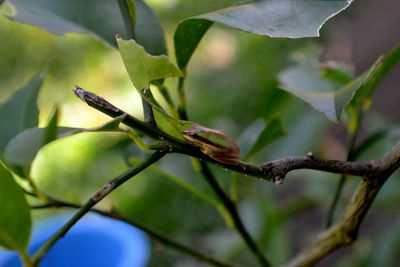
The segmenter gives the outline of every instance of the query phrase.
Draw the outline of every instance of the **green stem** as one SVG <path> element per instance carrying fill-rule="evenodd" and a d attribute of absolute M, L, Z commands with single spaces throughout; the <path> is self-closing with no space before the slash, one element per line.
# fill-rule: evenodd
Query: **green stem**
<path fill-rule="evenodd" d="M 185 77 L 180 77 L 178 83 L 178 90 L 179 102 L 178 111 L 179 117 L 183 120 L 188 120 L 187 109 L 187 104 L 185 92 L 184 87 Z"/>
<path fill-rule="evenodd" d="M 144 117 L 145 121 L 155 127 L 157 127 L 157 126 L 154 115 L 152 106 L 148 103 L 144 97 L 142 95 L 142 102 Z M 144 96 L 147 97 L 151 97 L 152 99 L 152 94 L 150 88 L 143 88 L 141 91 Z"/>
<path fill-rule="evenodd" d="M 220 198 L 225 208 L 228 212 L 234 224 L 236 229 L 239 233 L 248 247 L 263 267 L 267 267 L 271 266 L 271 265 L 259 249 L 254 241 L 250 235 L 247 231 L 244 225 L 241 220 L 235 204 L 222 189 L 219 185 L 216 179 L 206 163 L 204 161 L 200 161 L 201 171 L 206 180 L 219 198 Z M 180 119 L 188 120 L 188 117 L 186 107 L 186 98 L 184 89 L 184 85 L 185 77 L 180 77 L 178 85 L 178 92 L 180 101 L 180 105 L 178 108 L 178 112 Z"/>
<path fill-rule="evenodd" d="M 337 208 L 338 203 L 346 181 L 347 176 L 345 175 L 341 175 L 340 179 L 337 185 L 335 192 L 334 197 L 329 208 L 325 227 L 328 228 L 332 225 L 334 218 L 335 212 Z M 351 161 L 355 159 L 354 154 L 355 156 L 355 143 L 360 129 L 360 125 L 362 120 L 363 115 L 362 111 L 359 111 L 357 117 L 358 117 L 357 122 L 357 127 L 352 135 L 351 134 L 350 140 L 348 145 L 348 149 L 346 159 L 347 161 Z"/>
<path fill-rule="evenodd" d="M 134 3 L 134 1 L 126 0 L 117 0 L 119 7 L 124 23 L 127 33 L 129 39 L 135 39 L 135 33 L 136 13 Z"/>
<path fill-rule="evenodd" d="M 30 188 L 31 186 L 32 192 L 35 195 L 44 202 L 48 202 L 48 200 L 46 196 L 40 191 L 30 175 L 28 175 L 27 178 Z"/>
<path fill-rule="evenodd" d="M 218 183 L 216 179 L 209 168 L 205 162 L 200 161 L 202 172 L 206 180 L 219 198 L 220 198 L 224 206 L 229 213 L 231 217 L 236 229 L 239 233 L 250 250 L 258 260 L 262 266 L 267 267 L 272 266 L 265 257 L 259 249 L 254 241 L 246 229 L 240 218 L 239 214 L 235 205 L 233 201 L 227 196 Z"/>
<path fill-rule="evenodd" d="M 126 30 L 128 39 L 135 39 L 135 33 L 136 13 L 135 4 L 134 0 L 117 0 Z M 152 107 L 142 96 L 142 102 L 143 110 L 145 121 L 153 125 L 156 125 Z M 142 94 L 146 96 L 146 95 L 151 94 L 150 88 L 141 88 Z"/>
<path fill-rule="evenodd" d="M 65 224 L 49 239 L 44 243 L 34 255 L 32 259 L 33 261 L 33 266 L 37 266 L 39 262 L 54 244 L 70 230 L 73 225 L 81 219 L 84 215 L 90 211 L 93 206 L 118 187 L 129 179 L 142 171 L 155 162 L 162 158 L 166 152 L 156 151 L 147 158 L 142 161 L 114 179 L 107 183 L 88 200 L 77 212 L 69 221 Z"/>
<path fill-rule="evenodd" d="M 32 267 L 33 265 L 33 263 L 31 259 L 26 251 L 27 250 L 21 249 L 23 250 L 18 251 L 18 253 L 22 262 L 24 267 Z"/>

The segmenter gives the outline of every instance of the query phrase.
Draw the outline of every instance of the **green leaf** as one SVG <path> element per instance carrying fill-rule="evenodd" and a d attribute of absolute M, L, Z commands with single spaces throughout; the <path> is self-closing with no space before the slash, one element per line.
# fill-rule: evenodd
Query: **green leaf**
<path fill-rule="evenodd" d="M 181 22 L 178 26 L 176 30 L 174 35 L 174 39 L 176 58 L 178 66 L 181 70 L 185 70 L 188 63 L 193 53 L 206 32 L 211 27 L 213 23 L 211 21 L 200 19 L 189 19 Z"/>
<path fill-rule="evenodd" d="M 31 165 L 36 156 L 39 151 L 44 145 L 43 141 L 45 140 L 45 128 L 33 128 L 25 130 L 12 139 L 10 141 L 7 145 L 3 154 L 4 162 L 12 171 L 21 177 L 28 177 L 30 170 Z M 58 128 L 58 134 L 65 134 L 71 132 L 75 130 L 74 128 L 68 128 L 64 127 L 62 128 Z"/>
<path fill-rule="evenodd" d="M 368 70 L 344 86 L 340 83 L 330 81 L 323 78 L 317 68 L 309 62 L 303 62 L 282 72 L 279 77 L 283 89 L 291 93 L 307 102 L 315 109 L 324 113 L 330 120 L 335 122 L 339 121 L 344 109 L 350 102 L 354 106 L 360 106 L 369 101 L 374 90 L 380 81 L 400 60 L 400 46 L 398 46 L 387 55 L 378 59 Z"/>
<path fill-rule="evenodd" d="M 184 70 L 192 54 L 203 36 L 213 22 L 221 23 L 229 27 L 251 33 L 273 37 L 301 38 L 306 37 L 314 37 L 319 36 L 319 31 L 322 26 L 327 20 L 346 8 L 350 5 L 351 1 L 340 0 L 336 1 L 328 0 L 265 0 L 261 1 L 242 2 L 235 6 L 219 10 L 187 19 L 180 23 L 176 30 L 174 38 L 177 62 L 179 67 Z"/>
<path fill-rule="evenodd" d="M 153 56 L 147 53 L 143 47 L 138 44 L 133 40 L 123 40 L 118 35 L 117 40 L 118 46 L 126 69 L 131 80 L 134 86 L 139 90 L 148 86 L 151 81 L 152 81 L 169 77 L 178 77 L 183 75 L 176 66 L 170 62 L 166 56 Z"/>
<path fill-rule="evenodd" d="M 45 127 L 45 131 L 42 144 L 45 145 L 53 141 L 57 138 L 57 134 L 58 128 L 57 130 L 59 115 L 59 111 L 58 107 L 55 107 L 52 113 L 49 121 L 46 128 Z"/>
<path fill-rule="evenodd" d="M 160 109 L 152 105 L 153 107 L 153 111 L 157 126 L 159 129 L 168 134 L 181 140 L 187 140 L 183 137 L 182 133 L 185 129 L 192 126 L 194 122 L 179 120 L 175 119 L 170 116 Z"/>
<path fill-rule="evenodd" d="M 109 45 L 116 47 L 115 35 L 120 34 L 125 36 L 126 30 L 118 4 L 116 0 L 43 0 L 39 1 L 25 0 L 11 0 L 10 3 L 15 7 L 17 12 L 15 16 L 7 16 L 13 20 L 37 26 L 52 33 L 63 35 L 69 32 L 89 34 Z M 166 49 L 163 30 L 157 18 L 151 8 L 145 4 L 142 0 L 136 0 L 136 13 L 137 15 L 135 28 L 136 36 L 136 40 L 145 47 L 148 52 L 154 55 L 166 54 Z"/>
<path fill-rule="evenodd" d="M 6 0 L 0 0 L 0 8 L 3 6 Z"/>
<path fill-rule="evenodd" d="M 101 126 L 87 129 L 80 129 L 77 131 L 82 132 L 88 132 L 113 131 L 120 131 L 119 126 L 119 125 L 122 121 L 127 115 L 128 114 L 124 114 L 117 117 L 116 117 L 102 125 Z"/>
<path fill-rule="evenodd" d="M 357 92 L 352 101 L 351 104 L 355 106 L 360 106 L 365 104 L 365 102 L 369 102 L 375 89 L 379 83 L 388 72 L 399 63 L 400 59 L 400 46 L 396 46 L 395 48 L 390 51 L 387 55 L 381 57 L 365 72 L 360 76 L 364 76 L 359 85 Z"/>
<path fill-rule="evenodd" d="M 164 31 L 156 15 L 153 11 L 144 1 L 140 0 L 135 0 L 136 14 L 136 23 L 135 25 L 136 41 L 143 46 L 144 46 L 147 52 L 153 55 L 167 55 L 167 50 L 165 42 Z"/>
<path fill-rule="evenodd" d="M 31 215 L 28 204 L 22 191 L 16 183 L 11 174 L 1 163 L 0 165 L 0 215 L 0 245 L 11 250 L 23 251 L 27 246 L 29 241 L 32 223 Z"/>
<path fill-rule="evenodd" d="M 10 139 L 17 135 L 21 131 L 28 128 L 36 127 L 38 123 L 38 117 L 39 111 L 37 105 L 37 97 L 43 81 L 43 77 L 39 75 L 32 78 L 25 86 L 14 93 L 10 98 L 0 105 L 0 154 L 3 154 L 5 147 Z"/>
<path fill-rule="evenodd" d="M 265 127 L 263 129 L 260 133 L 257 139 L 244 158 L 244 159 L 248 159 L 276 140 L 285 135 L 286 133 L 283 127 L 280 117 L 274 117 L 266 123 Z"/>
<path fill-rule="evenodd" d="M 42 147 L 52 141 L 80 133 L 85 132 L 121 131 L 118 126 L 125 116 L 125 114 L 117 117 L 101 126 L 87 129 L 81 128 L 59 127 L 52 129 L 51 138 L 46 137 L 49 131 L 49 126 L 46 128 L 32 128 L 22 132 L 12 139 L 10 141 L 7 145 L 4 152 L 4 162 L 13 172 L 22 177 L 27 177 L 30 171 L 31 165 L 37 154 Z"/>
<path fill-rule="evenodd" d="M 343 111 L 344 105 L 341 106 L 336 103 L 336 94 L 342 95 L 346 92 L 339 92 L 340 84 L 336 84 L 326 80 L 321 77 L 318 70 L 308 62 L 301 63 L 280 73 L 279 78 L 282 89 L 283 89 L 291 93 L 308 103 L 315 109 L 324 113 L 331 121 L 338 121 L 341 113 Z M 338 97 L 341 101 L 344 97 Z M 352 92 L 350 94 L 352 97 Z"/>
<path fill-rule="evenodd" d="M 349 66 L 336 63 L 337 62 L 332 62 L 329 64 L 323 64 L 319 66 L 319 67 L 321 71 L 321 77 L 322 77 L 332 82 L 337 83 L 344 85 L 352 81 L 354 77 L 353 70 L 353 68 Z"/>

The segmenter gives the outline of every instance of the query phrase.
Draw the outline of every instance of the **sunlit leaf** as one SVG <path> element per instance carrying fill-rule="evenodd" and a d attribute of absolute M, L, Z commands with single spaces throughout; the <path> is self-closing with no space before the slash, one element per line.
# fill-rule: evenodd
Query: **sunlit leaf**
<path fill-rule="evenodd" d="M 38 115 L 39 111 L 37 105 L 37 99 L 40 87 L 42 87 L 43 77 L 39 75 L 34 77 L 22 88 L 17 91 L 12 95 L 5 102 L 0 104 L 0 154 L 3 154 L 5 147 L 10 139 L 17 135 L 21 131 L 28 128 L 36 127 L 38 123 Z"/>
<path fill-rule="evenodd" d="M 306 37 L 314 37 L 319 36 L 319 30 L 326 21 L 350 5 L 351 1 L 339 0 L 315 0 L 311 1 L 307 0 L 264 0 L 260 1 L 245 1 L 235 6 L 200 15 L 186 20 L 180 23 L 175 33 L 174 41 L 178 66 L 184 71 L 190 58 L 201 39 L 213 22 L 221 23 L 229 27 L 251 33 L 273 37 L 301 38 Z"/>
<path fill-rule="evenodd" d="M 102 41 L 108 44 L 116 47 L 115 37 L 116 33 L 125 36 L 126 30 L 118 4 L 117 0 L 87 0 L 83 1 L 79 0 L 12 0 L 8 1 L 16 8 L 16 16 L 7 16 L 13 20 L 37 26 L 52 33 L 63 35 L 69 32 L 89 34 Z M 166 54 L 166 49 L 163 30 L 154 12 L 141 0 L 135 0 L 135 6 L 137 10 L 135 30 L 137 42 L 144 46 L 148 52 L 154 55 Z"/>
<path fill-rule="evenodd" d="M 119 48 L 125 67 L 134 86 L 139 90 L 148 86 L 151 81 L 169 77 L 175 77 L 182 76 L 182 74 L 176 66 L 170 62 L 166 56 L 153 56 L 147 53 L 144 48 L 133 40 L 124 40 L 117 36 L 118 49 Z"/>
<path fill-rule="evenodd" d="M 49 142 L 62 138 L 84 132 L 120 131 L 118 126 L 125 116 L 126 115 L 122 115 L 101 126 L 87 129 L 81 128 L 57 127 L 58 128 L 51 130 L 56 132 L 55 139 L 54 137 L 47 139 L 45 138 L 46 134 L 49 130 L 48 128 L 33 128 L 25 130 L 12 139 L 10 141 L 7 145 L 4 152 L 4 162 L 17 174 L 22 177 L 26 177 L 29 173 L 32 163 L 40 149 Z"/>
<path fill-rule="evenodd" d="M 46 128 L 45 129 L 43 140 L 43 145 L 47 144 L 53 141 L 57 138 L 57 135 L 58 129 L 57 129 L 59 117 L 59 110 L 57 106 L 53 111 L 52 113 L 49 121 Z"/>
<path fill-rule="evenodd" d="M 29 207 L 24 195 L 22 191 L 16 183 L 11 174 L 1 163 L 0 166 L 0 215 L 0 245 L 8 249 L 20 251 L 24 250 L 27 246 L 29 241 L 32 223 Z"/>
<path fill-rule="evenodd" d="M 245 159 L 247 159 L 251 157 L 260 151 L 273 142 L 286 134 L 285 130 L 283 128 L 282 122 L 280 118 L 278 117 L 274 117 L 266 123 L 265 127 L 263 129 L 260 133 L 257 139 L 244 158 Z"/>

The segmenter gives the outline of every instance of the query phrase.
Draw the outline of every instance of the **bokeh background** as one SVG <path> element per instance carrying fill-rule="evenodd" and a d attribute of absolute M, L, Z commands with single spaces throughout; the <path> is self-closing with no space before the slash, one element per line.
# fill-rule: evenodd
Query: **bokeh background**
<path fill-rule="evenodd" d="M 281 115 L 287 135 L 260 153 L 252 161 L 259 162 L 294 155 L 302 155 L 309 151 L 334 159 L 344 159 L 346 154 L 346 128 L 341 124 L 333 124 L 307 104 L 278 88 L 278 74 L 293 63 L 295 55 L 310 48 L 321 51 L 319 57 L 321 61 L 338 61 L 354 65 L 355 74 L 362 73 L 381 55 L 400 43 L 400 2 L 396 0 L 356 1 L 345 11 L 332 19 L 323 27 L 320 38 L 294 39 L 274 39 L 241 32 L 215 24 L 201 42 L 189 66 L 186 86 L 189 119 L 208 127 L 222 129 L 234 138 L 242 148 L 248 147 L 262 121 L 277 114 Z M 119 52 L 86 35 L 72 34 L 56 36 L 35 27 L 14 22 L 0 15 L 0 101 L 4 100 L 36 74 L 47 68 L 47 74 L 39 99 L 41 126 L 45 125 L 53 108 L 58 105 L 61 110 L 61 126 L 91 127 L 106 122 L 108 118 L 79 101 L 71 91 L 75 84 L 99 94 L 135 116 L 141 117 L 141 102 L 126 73 Z M 237 176 L 237 199 L 242 218 L 273 264 L 283 264 L 317 235 L 323 228 L 327 211 L 339 176 L 320 172 L 298 171 L 290 174 L 282 187 L 243 176 Z M 115 207 L 123 213 L 172 237 L 223 259 L 235 261 L 246 266 L 256 266 L 236 232 L 228 228 L 216 209 L 175 184 L 158 170 L 148 170 L 113 193 L 100 204 L 102 208 Z M 132 157 L 140 158 L 144 153 L 133 145 L 126 147 L 124 138 L 119 134 L 85 133 L 55 142 L 45 147 L 35 161 L 32 174 L 40 189 L 57 198 L 82 203 L 105 182 L 127 168 L 127 163 L 122 154 L 128 151 Z M 398 266 L 400 245 L 399 177 L 395 174 L 386 184 L 371 209 L 362 227 L 358 240 L 352 247 L 338 250 L 316 266 Z M 399 98 L 400 70 L 397 66 L 383 81 L 376 91 L 372 109 L 365 118 L 362 132 L 364 136 L 373 129 L 395 130 L 400 121 Z M 155 10 L 165 30 L 169 50 L 172 57 L 172 36 L 178 22 L 185 18 L 227 6 L 236 1 L 186 0 L 147 0 L 148 4 Z M 172 155 L 160 162 L 159 167 L 211 195 L 211 191 L 200 175 L 194 171 L 188 158 L 178 155 Z M 154 240 L 150 266 L 205 266 L 199 262 L 159 244 Z M 399 135 L 394 131 L 371 149 L 364 158 L 378 158 L 393 145 Z M 338 211 L 347 203 L 357 183 L 357 177 L 347 183 Z M 221 183 L 228 189 L 234 174 L 212 167 Z M 176 80 L 172 79 L 166 83 L 176 100 Z M 35 218 L 41 218 L 57 211 L 34 211 Z M 0 10 L 0 14 L 9 14 L 13 10 L 6 6 Z"/>

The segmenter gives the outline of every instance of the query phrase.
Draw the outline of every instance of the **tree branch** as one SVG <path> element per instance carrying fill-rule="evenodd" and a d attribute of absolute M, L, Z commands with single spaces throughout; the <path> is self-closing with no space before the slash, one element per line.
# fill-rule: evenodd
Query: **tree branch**
<path fill-rule="evenodd" d="M 352 244 L 357 238 L 360 226 L 371 205 L 382 186 L 389 176 L 381 176 L 373 182 L 366 180 L 362 180 L 352 199 L 348 205 L 344 214 L 338 221 L 338 222 L 322 233 L 312 245 L 307 248 L 287 264 L 285 267 L 302 267 L 311 266 L 338 248 Z"/>
<path fill-rule="evenodd" d="M 176 138 L 162 131 L 148 123 L 139 120 L 132 116 L 127 114 L 122 121 L 125 125 L 141 132 L 146 135 L 162 142 L 169 146 L 169 152 L 174 152 L 184 154 L 219 165 L 226 169 L 241 173 L 245 175 L 261 178 L 264 180 L 278 183 L 282 183 L 287 173 L 294 170 L 301 169 L 311 169 L 340 174 L 364 177 L 379 177 L 385 172 L 390 172 L 400 167 L 400 141 L 395 145 L 389 153 L 377 160 L 373 160 L 356 162 L 321 159 L 309 153 L 305 156 L 291 157 L 265 162 L 259 165 L 242 161 L 235 165 L 227 164 L 223 164 L 214 160 L 203 153 L 198 147 L 194 145 Z M 114 118 L 122 115 L 126 113 L 108 102 L 103 98 L 98 96 L 79 87 L 74 92 L 78 97 L 89 105 L 106 114 Z"/>

